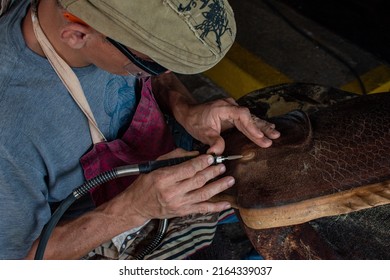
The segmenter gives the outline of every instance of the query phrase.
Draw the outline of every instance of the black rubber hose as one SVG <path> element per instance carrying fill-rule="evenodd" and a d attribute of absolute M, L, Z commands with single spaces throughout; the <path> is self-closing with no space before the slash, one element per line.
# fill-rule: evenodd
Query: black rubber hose
<path fill-rule="evenodd" d="M 131 165 L 115 168 L 102 173 L 87 181 L 82 185 L 78 187 L 65 199 L 61 203 L 48 222 L 43 229 L 36 253 L 34 258 L 37 260 L 43 259 L 45 249 L 50 236 L 55 227 L 60 219 L 73 202 L 87 194 L 92 189 L 107 182 L 117 178 L 142 173 L 147 173 L 159 168 L 180 164 L 195 157 L 181 157 L 179 158 L 175 158 L 158 161 L 152 161 L 137 165 Z M 158 232 L 156 237 L 150 245 L 146 248 L 149 252 L 143 253 L 145 255 L 151 252 L 161 241 L 167 228 L 168 220 L 161 220 Z"/>
<path fill-rule="evenodd" d="M 329 47 L 322 43 L 318 40 L 313 37 L 315 36 L 310 35 L 302 29 L 296 25 L 286 16 L 273 4 L 268 0 L 263 0 L 264 3 L 278 16 L 285 21 L 285 23 L 297 32 L 320 48 L 328 54 L 332 56 L 346 67 L 356 79 L 359 84 L 361 91 L 362 95 L 367 95 L 367 90 L 360 76 L 354 68 L 350 64 L 348 61 Z"/>
<path fill-rule="evenodd" d="M 149 254 L 155 250 L 160 244 L 165 235 L 166 232 L 168 227 L 168 219 L 163 219 L 159 221 L 159 226 L 156 234 L 153 240 L 152 241 L 145 249 L 135 256 L 135 259 L 138 260 L 143 260 L 145 256 Z"/>
<path fill-rule="evenodd" d="M 58 222 L 66 211 L 76 200 L 80 198 L 86 194 L 92 189 L 113 179 L 117 178 L 117 168 L 109 171 L 104 172 L 93 178 L 87 181 L 82 185 L 75 189 L 67 198 L 63 200 L 59 206 L 53 214 L 48 222 L 45 226 L 42 231 L 41 236 L 35 256 L 35 260 L 39 260 L 43 259 L 45 249 L 52 232 Z"/>
<path fill-rule="evenodd" d="M 47 243 L 53 230 L 62 216 L 66 211 L 73 203 L 73 202 L 77 200 L 75 196 L 72 195 L 74 194 L 70 194 L 65 200 L 64 199 L 51 217 L 49 221 L 44 227 L 42 231 L 41 237 L 39 242 L 35 256 L 35 260 L 42 260 Z"/>

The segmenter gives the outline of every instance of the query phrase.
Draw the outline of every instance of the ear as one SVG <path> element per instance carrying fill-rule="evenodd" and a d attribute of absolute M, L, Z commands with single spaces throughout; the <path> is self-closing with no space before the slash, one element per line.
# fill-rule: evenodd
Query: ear
<path fill-rule="evenodd" d="M 85 45 L 87 41 L 87 36 L 91 34 L 92 32 L 91 28 L 82 24 L 70 22 L 65 25 L 61 30 L 60 36 L 62 41 L 67 44 L 70 48 L 75 49 L 80 49 L 85 46 Z"/>

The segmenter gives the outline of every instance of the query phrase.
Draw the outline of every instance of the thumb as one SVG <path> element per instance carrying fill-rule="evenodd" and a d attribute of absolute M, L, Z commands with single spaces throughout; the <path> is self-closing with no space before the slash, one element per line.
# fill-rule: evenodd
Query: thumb
<path fill-rule="evenodd" d="M 212 154 L 221 155 L 223 152 L 225 148 L 225 142 L 223 138 L 218 134 L 210 137 L 209 138 L 206 144 L 208 144 L 210 147 L 207 151 L 208 154 Z"/>

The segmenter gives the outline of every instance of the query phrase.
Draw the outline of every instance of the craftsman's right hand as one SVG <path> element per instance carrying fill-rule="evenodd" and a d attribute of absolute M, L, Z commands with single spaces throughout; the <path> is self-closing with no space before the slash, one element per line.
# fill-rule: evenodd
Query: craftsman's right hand
<path fill-rule="evenodd" d="M 210 180 L 214 179 L 225 172 L 225 167 L 223 164 L 213 165 L 214 159 L 212 155 L 201 155 L 188 161 L 174 166 L 161 168 L 147 174 L 140 175 L 134 183 L 121 194 L 126 204 L 123 211 L 128 211 L 127 215 L 138 215 L 146 221 L 150 219 L 160 218 L 159 219 L 176 217 L 196 213 L 220 212 L 232 206 L 227 202 L 207 202 L 211 197 L 231 187 L 234 183 L 234 178 L 229 176 L 210 182 Z M 162 158 L 169 158 L 187 156 L 193 156 L 194 153 L 186 152 L 181 149 L 177 149 Z"/>

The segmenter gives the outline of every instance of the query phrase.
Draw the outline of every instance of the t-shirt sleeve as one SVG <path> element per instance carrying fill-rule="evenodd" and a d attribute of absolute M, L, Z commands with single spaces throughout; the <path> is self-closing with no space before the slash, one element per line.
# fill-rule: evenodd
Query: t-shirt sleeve
<path fill-rule="evenodd" d="M 51 213 L 49 205 L 47 201 L 47 188 L 45 182 L 45 176 L 27 163 L 21 161 L 11 160 L 0 156 L 0 229 L 0 244 L 1 248 L 0 253 L 0 259 L 19 259 L 24 258 L 29 251 L 33 243 L 39 236 L 43 227 L 50 218 Z"/>

